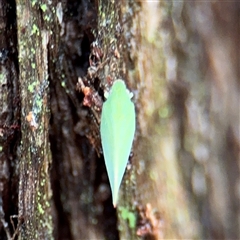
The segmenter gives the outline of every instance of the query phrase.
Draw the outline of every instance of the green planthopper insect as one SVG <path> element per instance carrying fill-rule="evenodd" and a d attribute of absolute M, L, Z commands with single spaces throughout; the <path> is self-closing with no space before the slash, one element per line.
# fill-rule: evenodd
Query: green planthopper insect
<path fill-rule="evenodd" d="M 124 174 L 131 150 L 136 126 L 135 108 L 133 103 L 131 100 L 131 95 L 125 85 L 124 81 L 118 79 L 114 82 L 106 101 L 103 105 L 101 119 L 100 129 L 103 152 L 111 189 L 112 194 L 112 198 L 114 207 L 116 207 L 118 199 L 118 194 L 120 187 L 121 182 Z"/>

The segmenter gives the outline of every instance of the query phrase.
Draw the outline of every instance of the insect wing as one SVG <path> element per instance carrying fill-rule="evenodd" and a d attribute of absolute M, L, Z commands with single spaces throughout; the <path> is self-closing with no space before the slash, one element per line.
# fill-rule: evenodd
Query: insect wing
<path fill-rule="evenodd" d="M 116 206 L 117 202 L 120 185 L 123 177 L 130 153 L 134 136 L 135 130 L 135 109 L 133 104 L 130 99 L 129 94 L 123 81 L 119 80 L 114 83 L 109 96 L 107 100 L 103 105 L 100 129 L 104 156 L 106 166 L 111 188 L 113 201 L 113 205 Z"/>

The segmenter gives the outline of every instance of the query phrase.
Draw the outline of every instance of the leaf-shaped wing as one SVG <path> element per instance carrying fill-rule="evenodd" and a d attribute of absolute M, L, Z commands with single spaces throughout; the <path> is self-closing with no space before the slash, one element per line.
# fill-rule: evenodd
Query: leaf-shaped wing
<path fill-rule="evenodd" d="M 133 141 L 135 130 L 135 110 L 134 105 L 131 100 L 130 96 L 125 84 L 122 80 L 116 80 L 111 89 L 110 94 L 106 102 L 103 104 L 100 129 L 103 151 L 105 162 L 109 179 L 111 188 L 113 201 L 113 205 L 116 206 L 117 202 L 120 185 L 123 177 L 130 153 Z"/>

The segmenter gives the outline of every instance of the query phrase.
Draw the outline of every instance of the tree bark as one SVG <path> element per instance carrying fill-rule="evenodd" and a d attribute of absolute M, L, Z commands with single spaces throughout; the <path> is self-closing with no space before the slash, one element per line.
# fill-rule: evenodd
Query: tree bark
<path fill-rule="evenodd" d="M 238 58 L 239 20 L 239 4 L 235 2 L 117 1 L 40 1 L 17 0 L 0 2 L 0 68 L 0 221 L 0 239 L 7 239 L 67 239 L 71 240 L 90 239 L 239 239 L 240 235 L 239 189 L 240 115 Z M 121 188 L 117 208 L 113 207 L 108 179 L 102 154 L 99 124 L 105 91 L 109 90 L 112 82 L 118 78 L 123 79 L 132 93 L 137 115 L 137 127 L 132 151 Z"/>
<path fill-rule="evenodd" d="M 19 76 L 21 103 L 21 148 L 19 168 L 19 194 L 18 213 L 20 228 L 19 239 L 53 239 L 53 231 L 51 209 L 51 204 L 52 191 L 50 185 L 49 167 L 51 163 L 51 155 L 49 141 L 49 120 L 50 116 L 49 107 L 49 89 L 48 46 L 51 34 L 50 30 L 52 25 L 46 18 L 48 16 L 52 17 L 51 6 L 22 0 L 17 2 L 18 43 Z"/>
<path fill-rule="evenodd" d="M 1 220 L 0 229 L 0 238 L 5 240 L 4 236 L 10 238 L 12 234 L 13 227 L 10 221 L 11 216 L 16 216 L 18 212 L 17 208 L 18 204 L 18 190 L 19 172 L 17 167 L 19 159 L 18 160 L 17 152 L 20 140 L 20 101 L 19 94 L 18 71 L 17 48 L 16 16 L 14 10 L 15 6 L 14 1 L 1 1 L 0 4 L 0 222 Z M 16 218 L 13 217 L 13 222 L 16 223 Z"/>

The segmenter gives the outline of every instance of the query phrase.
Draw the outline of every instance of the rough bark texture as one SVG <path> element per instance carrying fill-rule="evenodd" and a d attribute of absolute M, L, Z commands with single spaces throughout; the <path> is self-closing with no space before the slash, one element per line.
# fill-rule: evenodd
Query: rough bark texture
<path fill-rule="evenodd" d="M 238 55 L 240 32 L 239 25 L 240 7 L 238 2 L 132 1 L 56 1 L 4 1 L 0 2 L 0 188 L 0 239 L 57 239 L 61 240 L 102 239 L 240 239 L 240 217 L 240 168 L 239 163 L 240 141 L 240 104 L 239 59 Z M 116 78 L 122 78 L 134 95 L 137 117 L 137 128 L 131 156 L 122 185 L 117 209 L 113 209 L 110 189 L 101 148 L 99 133 L 99 122 L 104 93 Z"/>
<path fill-rule="evenodd" d="M 237 40 L 240 34 L 239 23 L 239 3 L 229 2 L 198 2 L 194 3 L 174 1 L 165 1 L 157 3 L 143 3 L 140 16 L 140 24 L 141 40 L 138 46 L 138 68 L 144 87 L 140 101 L 139 120 L 142 133 L 138 151 L 134 150 L 141 156 L 138 160 L 139 169 L 145 177 L 137 176 L 140 181 L 138 185 L 143 202 L 149 202 L 160 211 L 162 231 L 158 232 L 165 238 L 231 239 L 239 239 L 239 233 L 239 161 L 239 104 L 239 57 L 237 53 L 239 46 Z M 149 186 L 147 179 L 152 179 L 153 183 Z"/>
<path fill-rule="evenodd" d="M 18 213 L 20 228 L 19 239 L 53 239 L 53 231 L 51 209 L 50 202 L 52 195 L 50 184 L 49 168 L 51 161 L 51 157 L 49 141 L 49 117 L 50 119 L 48 87 L 49 83 L 48 68 L 48 49 L 49 39 L 51 35 L 50 28 L 52 23 L 46 17 L 53 19 L 52 12 L 52 6 L 36 2 L 22 1 L 17 1 L 18 42 L 19 80 L 20 85 L 21 107 L 21 149 L 19 167 L 19 194 Z"/>
<path fill-rule="evenodd" d="M 17 147 L 20 141 L 20 101 L 19 94 L 18 71 L 17 48 L 16 16 L 15 9 L 15 5 L 14 1 L 0 1 L 0 222 L 1 220 L 0 229 L 0 238 L 3 239 L 10 238 L 13 227 L 10 221 L 11 216 L 15 216 L 12 221 L 16 224 L 16 215 L 18 212 L 18 189 L 17 191 L 18 183 L 18 166 Z"/>

